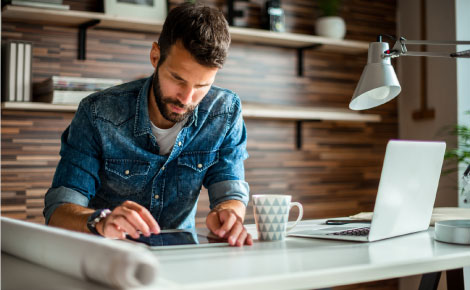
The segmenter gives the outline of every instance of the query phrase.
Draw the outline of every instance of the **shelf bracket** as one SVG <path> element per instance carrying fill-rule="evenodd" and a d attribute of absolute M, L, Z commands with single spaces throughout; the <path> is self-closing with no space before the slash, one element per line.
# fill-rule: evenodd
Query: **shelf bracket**
<path fill-rule="evenodd" d="M 96 19 L 84 23 L 80 25 L 79 24 L 78 44 L 78 59 L 81 60 L 85 60 L 86 58 L 86 38 L 87 29 L 100 23 L 100 20 Z"/>
<path fill-rule="evenodd" d="M 321 122 L 321 120 L 312 119 L 310 120 L 297 120 L 296 123 L 296 133 L 295 131 L 296 137 L 296 148 L 297 150 L 301 150 L 302 149 L 303 141 L 302 133 L 303 127 L 303 123 L 306 122 Z"/>
<path fill-rule="evenodd" d="M 302 148 L 302 121 L 296 121 L 296 149 L 299 150 Z"/>
<path fill-rule="evenodd" d="M 304 75 L 304 50 L 309 49 L 316 49 L 322 46 L 322 44 L 316 44 L 308 46 L 297 48 L 297 74 L 300 78 L 301 77 Z"/>
<path fill-rule="evenodd" d="M 227 17 L 227 21 L 231 27 L 232 26 L 234 25 L 234 18 L 237 17 L 243 17 L 244 14 L 243 11 L 237 10 L 234 9 L 234 2 L 237 0 L 228 0 L 227 2 L 228 10 Z"/>

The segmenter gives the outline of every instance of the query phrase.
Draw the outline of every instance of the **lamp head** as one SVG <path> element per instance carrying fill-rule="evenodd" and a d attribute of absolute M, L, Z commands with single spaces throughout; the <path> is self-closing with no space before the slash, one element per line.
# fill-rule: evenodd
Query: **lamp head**
<path fill-rule="evenodd" d="M 389 57 L 383 57 L 383 52 L 389 49 L 388 43 L 384 42 L 374 42 L 369 45 L 367 66 L 364 69 L 349 106 L 350 109 L 355 110 L 363 110 L 375 107 L 383 104 L 395 98 L 400 92 L 401 88 Z"/>

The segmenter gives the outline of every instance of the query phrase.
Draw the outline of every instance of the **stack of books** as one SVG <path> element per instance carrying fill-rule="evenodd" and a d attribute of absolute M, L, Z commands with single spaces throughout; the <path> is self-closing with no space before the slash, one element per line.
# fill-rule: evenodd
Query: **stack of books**
<path fill-rule="evenodd" d="M 79 77 L 53 76 L 40 83 L 35 83 L 33 86 L 34 101 L 56 104 L 77 104 L 84 98 L 91 94 L 123 83 L 123 81 L 119 79 L 84 78 Z"/>
<path fill-rule="evenodd" d="M 32 73 L 32 43 L 23 41 L 8 41 L 2 44 L 2 101 L 6 101 L 10 102 L 17 101 L 31 101 Z"/>
<path fill-rule="evenodd" d="M 65 10 L 69 10 L 71 6 L 67 5 L 63 5 L 63 0 L 8 0 L 6 4 L 8 4 L 20 6 L 24 6 L 42 8 L 54 9 Z M 4 1 L 2 1 L 2 6 L 4 5 Z"/>

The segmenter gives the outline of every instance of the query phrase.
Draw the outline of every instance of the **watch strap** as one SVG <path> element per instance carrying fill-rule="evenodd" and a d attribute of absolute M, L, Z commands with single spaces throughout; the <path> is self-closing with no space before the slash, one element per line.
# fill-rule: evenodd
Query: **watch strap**
<path fill-rule="evenodd" d="M 96 225 L 102 220 L 108 216 L 111 212 L 109 209 L 98 209 L 90 215 L 87 221 L 87 227 L 90 232 L 96 235 L 100 235 L 96 229 Z"/>

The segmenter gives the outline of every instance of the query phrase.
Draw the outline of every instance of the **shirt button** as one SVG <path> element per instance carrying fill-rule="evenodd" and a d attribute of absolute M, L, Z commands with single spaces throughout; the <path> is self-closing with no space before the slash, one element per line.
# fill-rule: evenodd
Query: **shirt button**
<path fill-rule="evenodd" d="M 129 170 L 125 170 L 124 174 L 125 172 L 125 175 L 129 175 L 130 173 L 130 171 Z"/>
<path fill-rule="evenodd" d="M 182 142 L 180 140 L 178 143 L 178 146 L 182 146 Z"/>
<path fill-rule="evenodd" d="M 155 199 L 159 199 L 159 195 L 155 195 L 154 197 Z"/>
<path fill-rule="evenodd" d="M 197 166 L 198 168 L 202 168 L 204 166 L 202 164 L 198 164 Z"/>
<path fill-rule="evenodd" d="M 163 165 L 161 169 L 162 171 L 166 169 L 165 168 Z"/>

